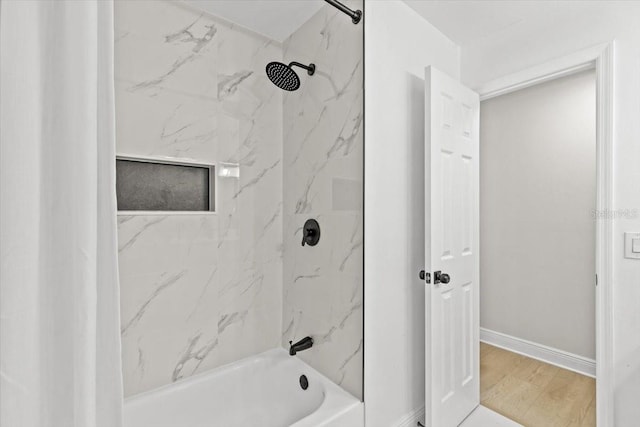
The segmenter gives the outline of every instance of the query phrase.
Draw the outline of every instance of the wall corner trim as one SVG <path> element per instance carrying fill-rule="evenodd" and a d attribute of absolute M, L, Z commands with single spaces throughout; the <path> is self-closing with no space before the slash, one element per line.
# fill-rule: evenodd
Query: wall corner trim
<path fill-rule="evenodd" d="M 538 360 L 584 375 L 595 378 L 596 373 L 596 361 L 585 357 L 554 348 L 484 328 L 480 328 L 480 341 L 506 350 Z"/>

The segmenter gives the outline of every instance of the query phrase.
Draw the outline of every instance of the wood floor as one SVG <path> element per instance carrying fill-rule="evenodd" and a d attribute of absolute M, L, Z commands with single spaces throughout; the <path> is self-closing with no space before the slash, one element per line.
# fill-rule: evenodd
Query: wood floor
<path fill-rule="evenodd" d="M 492 346 L 480 343 L 481 387 L 481 404 L 527 427 L 596 427 L 595 404 L 595 379 L 582 375 Z"/>

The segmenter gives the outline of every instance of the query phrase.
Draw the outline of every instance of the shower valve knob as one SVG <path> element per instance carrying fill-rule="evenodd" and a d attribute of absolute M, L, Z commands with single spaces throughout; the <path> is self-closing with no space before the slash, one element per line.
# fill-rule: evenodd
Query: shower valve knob
<path fill-rule="evenodd" d="M 305 223 L 302 230 L 303 235 L 302 238 L 302 246 L 308 245 L 311 246 L 315 246 L 318 242 L 320 238 L 320 227 L 318 223 L 315 219 L 308 219 Z"/>

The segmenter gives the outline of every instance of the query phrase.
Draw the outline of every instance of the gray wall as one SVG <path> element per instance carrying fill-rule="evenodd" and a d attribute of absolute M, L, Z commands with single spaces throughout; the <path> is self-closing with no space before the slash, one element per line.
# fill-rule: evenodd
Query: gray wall
<path fill-rule="evenodd" d="M 595 106 L 595 71 L 586 71 L 482 102 L 481 107 L 480 221 L 481 327 L 593 359 L 595 355 L 595 225 L 592 215 L 595 208 Z"/>

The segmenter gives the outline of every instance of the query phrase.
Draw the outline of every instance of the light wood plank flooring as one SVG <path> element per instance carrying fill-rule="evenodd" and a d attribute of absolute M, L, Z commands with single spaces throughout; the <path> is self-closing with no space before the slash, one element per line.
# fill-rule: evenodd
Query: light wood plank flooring
<path fill-rule="evenodd" d="M 527 427 L 596 427 L 595 404 L 595 379 L 495 347 L 480 342 L 481 390 L 481 404 Z"/>

